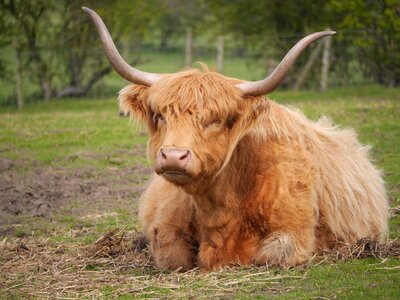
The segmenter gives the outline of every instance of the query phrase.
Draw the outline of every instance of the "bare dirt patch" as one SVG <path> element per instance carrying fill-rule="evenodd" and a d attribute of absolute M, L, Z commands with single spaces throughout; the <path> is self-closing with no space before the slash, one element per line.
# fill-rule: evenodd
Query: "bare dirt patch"
<path fill-rule="evenodd" d="M 85 214 L 98 212 L 105 208 L 108 210 L 112 207 L 125 207 L 131 204 L 136 199 L 143 189 L 144 183 L 151 173 L 150 168 L 139 166 L 127 168 L 118 168 L 110 167 L 100 170 L 88 167 L 76 169 L 36 167 L 31 171 L 24 172 L 13 170 L 10 166 L 0 171 L 0 224 L 5 221 L 7 216 L 26 215 L 50 218 L 55 211 L 73 202 L 82 204 L 71 213 Z M 7 165 L 3 160 L 1 165 Z"/>
<path fill-rule="evenodd" d="M 7 170 L 11 168 L 13 164 L 13 162 L 11 160 L 7 159 L 0 159 L 0 172 L 6 171 Z"/>

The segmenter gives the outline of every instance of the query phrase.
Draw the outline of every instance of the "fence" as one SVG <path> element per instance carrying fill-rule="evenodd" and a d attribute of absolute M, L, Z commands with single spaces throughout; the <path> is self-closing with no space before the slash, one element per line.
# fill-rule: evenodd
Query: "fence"
<path fill-rule="evenodd" d="M 236 39 L 230 36 L 206 37 L 193 35 L 189 44 L 184 38 L 169 41 L 169 45 L 162 47 L 154 42 L 145 42 L 139 47 L 122 43 L 117 47 L 128 62 L 137 61 L 136 66 L 146 71 L 160 73 L 175 72 L 189 65 L 196 67 L 195 61 L 205 62 L 210 68 L 229 76 L 249 80 L 259 80 L 273 70 L 286 53 L 304 35 L 283 36 L 271 36 L 264 39 Z M 324 89 L 331 87 L 354 86 L 379 82 L 379 78 L 390 78 L 397 84 L 400 80 L 397 75 L 400 68 L 394 69 L 387 66 L 387 62 L 377 63 L 374 54 L 374 33 L 353 31 L 344 33 L 317 41 L 303 53 L 283 83 L 282 88 L 291 89 Z M 7 68 L 0 78 L 0 105 L 16 105 L 18 93 L 22 94 L 26 102 L 34 101 L 42 97 L 40 85 L 28 71 L 29 67 L 29 60 L 24 61 L 17 58 L 15 50 L 9 47 L 0 49 L 0 54 Z M 86 50 L 91 54 L 85 61 L 77 61 L 75 67 L 64 59 L 74 52 L 73 48 L 55 49 L 41 49 L 49 63 L 47 68 L 52 70 L 52 82 L 54 90 L 68 85 L 72 78 L 68 75 L 69 69 L 85 69 L 80 76 L 83 81 L 85 75 L 89 77 L 90 70 L 102 61 L 106 69 L 107 65 L 100 43 Z M 105 97 L 116 95 L 117 91 L 126 84 L 112 71 L 108 70 L 90 88 L 84 95 L 90 97 Z M 390 64 L 398 64 L 400 60 L 400 51 L 393 51 Z M 363 46 L 357 43 L 357 39 L 371 43 L 364 46 L 372 48 L 367 51 L 361 51 Z M 368 65 L 377 65 L 375 73 L 371 70 L 367 70 Z M 22 58 L 28 54 L 22 51 L 18 55 Z M 18 81 L 22 86 L 18 89 Z M 365 57 L 359 54 L 365 52 Z M 59 95 L 54 92 L 53 97 Z M 375 41 L 378 48 L 379 43 Z"/>

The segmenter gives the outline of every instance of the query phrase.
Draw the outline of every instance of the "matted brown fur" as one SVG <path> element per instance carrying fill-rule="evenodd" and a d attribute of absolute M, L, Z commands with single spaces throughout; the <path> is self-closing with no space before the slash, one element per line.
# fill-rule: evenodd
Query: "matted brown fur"
<path fill-rule="evenodd" d="M 232 85 L 240 81 L 209 71 L 188 70 L 184 72 L 166 75 L 149 88 L 142 86 L 128 86 L 120 92 L 120 107 L 132 116 L 147 123 L 149 130 L 148 156 L 157 166 L 161 147 L 179 147 L 190 150 L 193 157 L 185 170 L 188 176 L 182 181 L 155 174 L 140 201 L 139 218 L 156 264 L 160 268 L 177 269 L 188 269 L 197 265 L 206 270 L 213 269 L 235 263 L 265 265 L 292 266 L 304 263 L 316 252 L 335 247 L 339 243 L 353 243 L 361 237 L 381 241 L 387 234 L 388 205 L 384 185 L 380 172 L 373 166 L 368 157 L 368 148 L 360 145 L 353 130 L 338 130 L 325 117 L 316 122 L 308 120 L 302 113 L 275 103 L 264 97 L 245 97 Z"/>

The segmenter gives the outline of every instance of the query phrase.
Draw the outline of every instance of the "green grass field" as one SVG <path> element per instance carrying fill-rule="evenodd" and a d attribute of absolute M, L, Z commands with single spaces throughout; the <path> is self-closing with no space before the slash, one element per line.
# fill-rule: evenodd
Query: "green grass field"
<path fill-rule="evenodd" d="M 138 254 L 121 254 L 87 257 L 85 253 L 105 233 L 116 228 L 133 235 L 139 230 L 136 218 L 138 198 L 151 174 L 145 153 L 146 137 L 145 129 L 139 125 L 132 126 L 128 120 L 119 116 L 116 98 L 100 100 L 58 100 L 30 105 L 19 111 L 13 108 L 0 108 L 0 201 L 21 201 L 19 211 L 0 215 L 0 299 L 42 298 L 77 299 L 88 298 L 114 298 L 125 299 L 148 298 L 212 298 L 259 299 L 271 298 L 288 299 L 398 299 L 400 295 L 400 255 L 376 258 L 342 260 L 317 258 L 308 265 L 289 270 L 237 267 L 205 274 L 196 270 L 186 273 L 157 271 Z M 384 174 L 392 207 L 400 207 L 400 90 L 376 86 L 332 89 L 325 93 L 311 92 L 276 92 L 271 95 L 272 99 L 301 109 L 312 120 L 324 114 L 331 116 L 334 122 L 342 127 L 355 127 L 362 142 L 373 146 L 372 157 Z M 400 239 L 400 214 L 390 218 L 390 239 Z"/>

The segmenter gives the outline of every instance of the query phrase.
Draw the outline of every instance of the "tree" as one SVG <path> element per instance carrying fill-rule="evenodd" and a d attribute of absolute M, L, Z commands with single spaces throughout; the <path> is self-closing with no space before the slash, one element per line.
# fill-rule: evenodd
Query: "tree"
<path fill-rule="evenodd" d="M 147 30 L 149 22 L 155 15 L 156 6 L 155 1 L 98 1 L 90 0 L 86 1 L 50 0 L 25 1 L 21 0 L 0 0 L 1 19 L 0 24 L 0 45 L 8 45 L 12 42 L 20 57 L 24 72 L 40 88 L 41 96 L 46 100 L 52 97 L 77 96 L 86 95 L 99 80 L 113 70 L 105 57 L 92 22 L 88 16 L 81 10 L 81 6 L 84 4 L 97 10 L 104 18 L 118 46 L 122 38 L 139 45 Z M 138 57 L 133 57 L 129 62 L 134 65 L 139 61 Z M 6 60 L 0 60 L 0 67 L 5 66 Z M 9 36 L 13 37 L 11 42 Z"/>
<path fill-rule="evenodd" d="M 97 34 L 94 29 L 91 19 L 81 11 L 82 1 L 72 1 L 64 0 L 60 11 L 63 17 L 57 30 L 60 36 L 65 37 L 61 40 L 54 40 L 54 49 L 57 53 L 61 68 L 59 76 L 60 80 L 57 88 L 55 88 L 54 96 L 58 97 L 75 96 L 84 96 L 93 86 L 97 82 L 104 76 L 112 71 L 110 64 L 106 60 L 100 46 Z M 116 33 L 115 20 L 111 17 L 115 14 L 111 11 L 105 19 L 113 33 L 116 43 L 119 42 L 122 32 L 120 28 L 118 33 Z M 88 3 L 87 5 L 95 8 L 97 7 Z M 97 9 L 101 15 L 103 9 Z"/>
<path fill-rule="evenodd" d="M 53 78 L 53 74 L 49 68 L 47 63 L 40 48 L 41 31 L 43 33 L 45 26 L 42 20 L 46 17 L 46 13 L 51 6 L 51 2 L 47 0 L 30 1 L 14 0 L 1 0 L 0 7 L 2 11 L 2 26 L 5 32 L 11 33 L 13 37 L 13 43 L 17 51 L 21 55 L 26 55 L 25 59 L 25 63 L 32 78 L 40 87 L 45 99 L 51 98 L 51 83 Z M 4 42 L 8 40 L 2 36 Z M 48 25 L 47 28 L 53 28 Z"/>
<path fill-rule="evenodd" d="M 246 48 L 252 47 L 261 60 L 272 59 L 279 61 L 284 53 L 302 36 L 311 32 L 323 30 L 329 26 L 340 33 L 333 39 L 332 52 L 338 59 L 333 66 L 336 73 L 347 78 L 353 76 L 350 66 L 356 64 L 362 67 L 362 75 L 378 83 L 395 86 L 400 86 L 400 2 L 396 0 L 332 0 L 322 1 L 306 0 L 302 1 L 290 0 L 230 0 L 203 0 L 214 15 L 214 23 L 221 31 L 233 33 L 239 41 L 241 39 Z M 305 64 L 310 54 L 309 50 L 301 56 L 293 71 L 289 76 L 287 81 L 291 81 L 290 75 L 295 74 L 297 69 Z"/>
<path fill-rule="evenodd" d="M 350 44 L 356 46 L 356 54 L 360 59 L 360 63 L 363 67 L 366 76 L 370 77 L 376 82 L 392 86 L 400 86 L 400 2 L 397 0 L 379 0 L 375 1 L 359 0 L 351 0 L 345 1 L 335 0 L 331 0 L 330 5 L 337 20 L 338 28 L 351 35 L 351 40 L 346 40 Z"/>
<path fill-rule="evenodd" d="M 241 41 L 242 45 L 242 49 L 247 49 L 242 53 L 256 59 L 261 63 L 265 65 L 265 70 L 270 71 L 275 68 L 284 55 L 293 45 L 301 37 L 314 31 L 321 31 L 329 25 L 329 18 L 327 18 L 328 9 L 326 0 L 318 3 L 313 0 L 295 1 L 297 0 L 283 0 L 279 1 L 271 0 L 233 0 L 229 1 L 221 0 L 204 0 L 207 5 L 214 16 L 214 24 L 221 33 L 231 33 L 237 41 Z M 308 59 L 309 52 L 305 52 L 300 58 L 294 67 L 295 71 L 305 64 Z M 291 72 L 283 84 L 284 87 L 289 82 L 295 82 L 291 77 L 297 72 Z M 253 80 L 259 79 L 260 74 L 254 74 L 255 78 L 247 78 Z"/>

